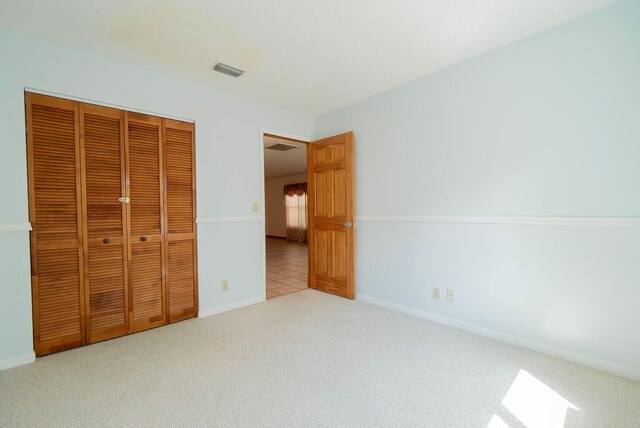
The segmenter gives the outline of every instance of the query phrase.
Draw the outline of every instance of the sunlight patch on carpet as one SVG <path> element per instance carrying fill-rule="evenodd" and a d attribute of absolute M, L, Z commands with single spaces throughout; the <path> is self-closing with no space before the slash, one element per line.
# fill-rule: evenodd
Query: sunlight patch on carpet
<path fill-rule="evenodd" d="M 568 409 L 581 410 L 544 383 L 526 371 L 521 369 L 502 401 L 502 405 L 506 408 L 522 423 L 528 428 L 563 428 Z M 499 425 L 499 420 L 496 425 L 489 427 L 494 428 L 508 425 Z"/>

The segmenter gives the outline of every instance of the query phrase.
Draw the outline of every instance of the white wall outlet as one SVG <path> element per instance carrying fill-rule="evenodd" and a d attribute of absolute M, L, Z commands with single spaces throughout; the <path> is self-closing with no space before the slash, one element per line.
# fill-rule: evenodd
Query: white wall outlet
<path fill-rule="evenodd" d="M 222 280 L 222 287 L 221 285 L 222 291 L 227 291 L 229 288 L 229 284 L 228 280 L 224 279 L 226 280 Z"/>
<path fill-rule="evenodd" d="M 455 302 L 456 292 L 456 290 L 454 289 L 447 289 L 447 300 L 451 302 Z"/>
<path fill-rule="evenodd" d="M 433 290 L 433 299 L 438 300 L 440 300 L 440 288 L 434 287 Z"/>
<path fill-rule="evenodd" d="M 252 209 L 253 213 L 259 213 L 259 203 L 257 202 L 253 202 Z"/>

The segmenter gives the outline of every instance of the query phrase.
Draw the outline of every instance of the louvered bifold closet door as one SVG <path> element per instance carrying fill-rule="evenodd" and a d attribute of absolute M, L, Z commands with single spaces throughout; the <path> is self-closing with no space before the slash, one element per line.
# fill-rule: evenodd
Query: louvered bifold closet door
<path fill-rule="evenodd" d="M 29 214 L 32 227 L 31 238 L 34 337 L 35 352 L 38 356 L 84 344 L 84 315 L 82 214 L 79 134 L 78 129 L 78 106 L 76 102 L 27 93 L 26 97 L 28 162 L 29 166 Z"/>
<path fill-rule="evenodd" d="M 125 185 L 124 134 L 123 112 L 115 109 L 80 103 L 80 124 L 81 136 L 80 141 L 84 159 L 83 168 L 85 211 L 85 286 L 86 330 L 87 341 L 90 343 L 127 334 L 129 328 L 127 284 L 127 267 L 126 204 L 123 198 L 126 193 Z"/>
<path fill-rule="evenodd" d="M 130 269 L 131 331 L 138 331 L 158 326 L 167 323 L 167 300 L 164 269 L 165 263 L 165 243 L 163 173 L 162 136 L 162 118 L 131 112 L 125 112 L 127 127 L 127 155 L 130 201 L 129 205 L 130 215 Z"/>
<path fill-rule="evenodd" d="M 197 315 L 197 284 L 196 248 L 195 205 L 195 195 L 194 128 L 193 124 L 169 119 L 163 119 L 164 127 L 163 132 L 165 148 L 167 233 L 168 264 L 167 269 L 167 277 L 169 304 L 169 318 L 171 322 L 193 317 Z"/>

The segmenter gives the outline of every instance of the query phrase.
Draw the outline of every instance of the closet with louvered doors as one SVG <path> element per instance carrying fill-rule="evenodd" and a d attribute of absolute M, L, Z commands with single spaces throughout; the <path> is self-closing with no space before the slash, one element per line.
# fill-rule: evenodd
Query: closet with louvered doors
<path fill-rule="evenodd" d="M 193 124 L 36 94 L 26 93 L 29 212 L 32 225 L 31 244 L 34 345 L 37 356 L 116 337 L 192 317 L 197 315 L 197 293 Z"/>

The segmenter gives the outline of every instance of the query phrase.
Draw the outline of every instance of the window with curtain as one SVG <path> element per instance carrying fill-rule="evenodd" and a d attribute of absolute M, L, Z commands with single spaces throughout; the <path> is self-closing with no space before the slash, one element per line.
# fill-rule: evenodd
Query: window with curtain
<path fill-rule="evenodd" d="M 284 185 L 283 193 L 286 215 L 286 239 L 298 242 L 307 242 L 307 184 L 303 183 Z"/>

